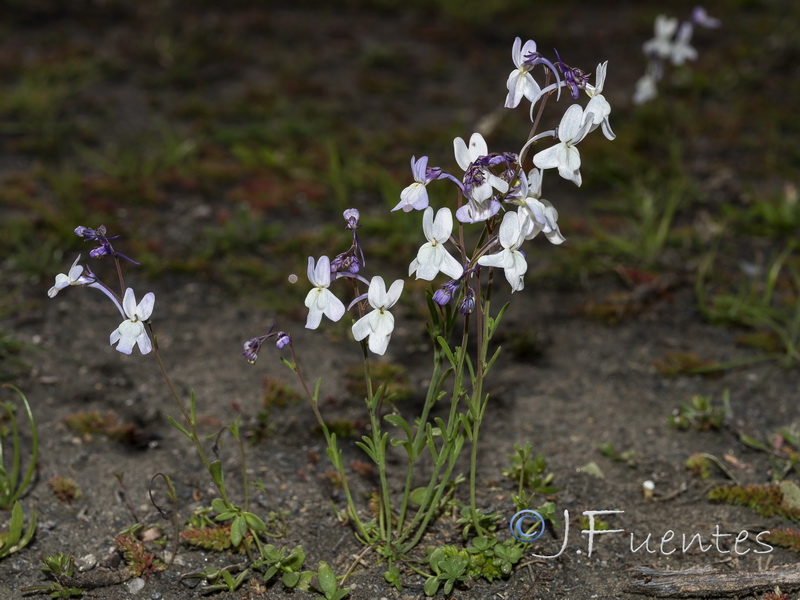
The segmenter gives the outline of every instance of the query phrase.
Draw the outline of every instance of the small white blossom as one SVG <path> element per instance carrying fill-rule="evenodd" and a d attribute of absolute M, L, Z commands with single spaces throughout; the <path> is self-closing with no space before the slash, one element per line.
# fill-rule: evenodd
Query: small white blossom
<path fill-rule="evenodd" d="M 463 266 L 444 248 L 444 243 L 449 239 L 452 232 L 453 222 L 451 211 L 447 208 L 441 208 L 433 217 L 433 208 L 427 207 L 423 214 L 423 232 L 428 242 L 421 246 L 416 257 L 409 266 L 409 276 L 416 272 L 417 279 L 422 279 L 430 281 L 441 271 L 452 279 L 458 279 L 463 273 Z"/>
<path fill-rule="evenodd" d="M 479 204 L 493 196 L 492 188 L 504 193 L 508 191 L 508 183 L 484 167 L 479 168 L 480 181 L 476 180 L 475 173 L 469 173 L 470 168 L 477 159 L 489 154 L 487 145 L 481 133 L 474 132 L 470 138 L 469 147 L 460 136 L 454 139 L 454 151 L 456 160 L 460 168 L 466 172 L 468 177 L 473 178 L 465 182 L 471 200 Z"/>
<path fill-rule="evenodd" d="M 48 296 L 53 299 L 60 290 L 72 285 L 87 285 L 93 282 L 95 279 L 83 275 L 83 266 L 79 265 L 80 256 L 78 256 L 67 274 L 59 273 L 55 278 L 55 283 L 48 291 Z"/>
<path fill-rule="evenodd" d="M 590 99 L 584 110 L 585 116 L 591 115 L 593 125 L 591 129 L 592 130 L 600 126 L 604 135 L 607 139 L 612 140 L 616 137 L 610 126 L 609 117 L 611 110 L 610 105 L 602 94 L 605 80 L 608 61 L 598 65 L 596 72 L 596 82 L 594 86 L 587 84 L 585 90 Z"/>
<path fill-rule="evenodd" d="M 360 341 L 369 335 L 368 346 L 370 351 L 383 356 L 388 346 L 394 326 L 394 316 L 388 311 L 398 300 L 403 288 L 403 280 L 395 280 L 387 292 L 383 278 L 375 275 L 371 280 L 367 296 L 369 303 L 373 310 L 358 320 L 352 327 L 352 332 L 356 341 Z"/>
<path fill-rule="evenodd" d="M 145 328 L 144 322 L 150 318 L 154 307 L 155 297 L 152 292 L 146 294 L 137 306 L 134 291 L 129 287 L 124 294 L 122 305 L 126 318 L 110 336 L 110 345 L 117 344 L 116 350 L 126 354 L 131 354 L 134 344 L 137 344 L 142 354 L 148 354 L 152 349 L 152 345 Z"/>
<path fill-rule="evenodd" d="M 577 185 L 581 185 L 580 163 L 581 164 L 580 154 L 576 146 L 586 136 L 593 124 L 593 119 L 586 115 L 580 105 L 573 104 L 565 112 L 558 127 L 557 132 L 560 143 L 539 152 L 533 158 L 534 165 L 542 169 L 558 168 L 559 176 L 572 181 Z"/>
<path fill-rule="evenodd" d="M 665 59 L 669 57 L 672 51 L 673 43 L 673 37 L 678 29 L 679 21 L 677 18 L 671 18 L 664 15 L 657 15 L 655 25 L 654 37 L 643 44 L 643 50 L 645 54 L 650 54 Z"/>
<path fill-rule="evenodd" d="M 678 66 L 682 65 L 688 60 L 695 60 L 697 57 L 697 52 L 695 48 L 690 45 L 691 38 L 693 33 L 693 27 L 691 23 L 686 22 L 681 25 L 673 44 L 670 52 L 669 57 L 673 65 Z"/>
<path fill-rule="evenodd" d="M 428 157 L 424 156 L 417 160 L 413 156 L 411 159 L 411 170 L 415 181 L 401 191 L 400 202 L 391 210 L 394 211 L 401 209 L 405 212 L 409 212 L 412 210 L 421 210 L 427 207 L 429 201 L 426 186 L 433 179 L 427 178 L 427 169 Z"/>
<path fill-rule="evenodd" d="M 504 250 L 495 254 L 481 256 L 478 260 L 478 265 L 503 268 L 506 277 L 512 288 L 512 292 L 522 290 L 524 286 L 524 275 L 527 270 L 527 264 L 525 256 L 518 250 L 525 238 L 518 214 L 514 212 L 506 212 L 500 226 L 499 241 Z"/>
<path fill-rule="evenodd" d="M 331 275 L 330 262 L 328 256 L 321 256 L 316 265 L 313 257 L 309 257 L 307 274 L 310 282 L 315 286 L 307 295 L 305 299 L 305 305 L 309 310 L 305 327 L 311 329 L 315 329 L 320 325 L 323 314 L 336 323 L 345 313 L 345 308 L 343 304 L 328 288 L 331 282 Z"/>
<path fill-rule="evenodd" d="M 507 86 L 508 92 L 505 104 L 505 108 L 514 108 L 518 106 L 523 96 L 532 102 L 538 95 L 541 90 L 540 86 L 534 79 L 530 72 L 530 68 L 524 64 L 526 56 L 536 52 L 536 43 L 532 40 L 527 40 L 523 46 L 520 38 L 518 36 L 513 43 L 512 52 L 512 60 L 517 68 L 511 72 L 507 80 Z"/>
<path fill-rule="evenodd" d="M 566 239 L 561 233 L 557 223 L 558 216 L 558 212 L 548 200 L 532 198 L 526 198 L 526 204 L 518 209 L 520 224 L 523 234 L 525 240 L 530 240 L 537 236 L 540 232 L 545 234 L 548 240 L 555 245 L 561 245 Z"/>

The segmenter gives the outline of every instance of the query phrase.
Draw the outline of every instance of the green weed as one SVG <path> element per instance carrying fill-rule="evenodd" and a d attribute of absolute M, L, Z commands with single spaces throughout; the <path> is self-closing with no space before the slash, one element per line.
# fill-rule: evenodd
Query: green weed
<path fill-rule="evenodd" d="M 758 331 L 766 331 L 778 337 L 782 348 L 782 356 L 767 355 L 763 358 L 780 358 L 788 364 L 800 362 L 800 268 L 797 261 L 797 244 L 791 241 L 778 256 L 768 262 L 763 269 L 756 266 L 751 274 L 743 273 L 728 285 L 712 284 L 710 279 L 716 258 L 716 251 L 710 253 L 698 269 L 695 286 L 696 301 L 700 312 L 713 323 L 741 326 Z"/>
<path fill-rule="evenodd" d="M 8 422 L 9 433 L 0 432 L 0 509 L 7 509 L 13 505 L 25 494 L 35 472 L 38 455 L 38 434 L 35 422 L 27 399 L 20 389 L 10 384 L 3 384 L 3 387 L 10 389 L 18 395 L 24 409 L 31 435 L 31 445 L 30 456 L 24 476 L 22 474 L 22 460 L 24 452 L 21 443 L 17 421 L 17 407 L 10 402 L 1 402 L 0 406 L 5 412 Z M 6 457 L 4 445 L 4 439 L 10 435 L 11 441 L 10 465 L 6 466 Z"/>
<path fill-rule="evenodd" d="M 714 404 L 712 397 L 696 395 L 687 403 L 681 403 L 678 408 L 674 409 L 669 420 L 670 426 L 683 430 L 692 429 L 702 431 L 719 430 L 731 416 L 730 393 L 726 389 L 723 394 L 721 406 Z"/>
<path fill-rule="evenodd" d="M 20 589 L 25 594 L 47 593 L 52 598 L 59 598 L 63 599 L 82 596 L 84 591 L 74 584 L 75 566 L 74 559 L 71 554 L 60 553 L 56 555 L 43 557 L 42 561 L 45 566 L 41 567 L 42 571 L 55 580 L 48 584 L 30 586 Z"/>

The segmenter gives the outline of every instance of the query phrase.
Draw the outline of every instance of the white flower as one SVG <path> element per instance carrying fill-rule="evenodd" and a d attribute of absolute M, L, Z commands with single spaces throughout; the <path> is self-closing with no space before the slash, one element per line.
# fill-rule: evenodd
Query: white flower
<path fill-rule="evenodd" d="M 72 285 L 87 285 L 93 282 L 94 279 L 83 275 L 83 266 L 79 265 L 80 256 L 78 256 L 67 274 L 59 273 L 55 278 L 55 284 L 48 291 L 48 296 L 53 299 L 60 290 Z"/>
<path fill-rule="evenodd" d="M 411 162 L 411 168 L 414 179 L 414 182 L 402 190 L 400 197 L 400 202 L 391 210 L 394 211 L 401 209 L 405 212 L 409 212 L 414 209 L 421 210 L 427 207 L 429 201 L 426 186 L 432 179 L 427 177 L 427 169 L 428 157 L 424 156 L 417 160 L 412 155 Z"/>
<path fill-rule="evenodd" d="M 674 66 L 679 66 L 688 60 L 693 60 L 697 58 L 697 51 L 689 43 L 691 39 L 693 31 L 693 27 L 691 23 L 686 22 L 681 25 L 671 49 L 669 56 Z"/>
<path fill-rule="evenodd" d="M 387 292 L 384 281 L 381 276 L 374 276 L 371 281 L 368 292 L 368 301 L 373 310 L 358 320 L 352 327 L 352 332 L 356 341 L 360 341 L 369 336 L 368 345 L 371 352 L 382 356 L 387 349 L 394 326 L 394 319 L 389 310 L 398 300 L 403 288 L 403 280 L 396 280 Z"/>
<path fill-rule="evenodd" d="M 469 198 L 480 204 L 491 197 L 493 188 L 503 193 L 508 192 L 508 183 L 499 177 L 493 174 L 486 167 L 480 167 L 476 172 L 470 172 L 470 168 L 477 159 L 488 155 L 488 147 L 482 135 L 478 132 L 471 134 L 469 148 L 461 137 L 454 138 L 454 151 L 456 160 L 460 168 L 466 172 L 465 185 Z"/>
<path fill-rule="evenodd" d="M 654 37 L 643 44 L 643 50 L 645 54 L 651 54 L 663 58 L 668 58 L 672 52 L 673 42 L 673 37 L 678 28 L 679 20 L 662 15 L 657 15 L 655 23 L 655 28 Z"/>
<path fill-rule="evenodd" d="M 156 298 L 152 292 L 146 294 L 137 306 L 133 289 L 129 288 L 125 292 L 122 305 L 124 312 L 127 317 L 110 336 L 110 342 L 112 346 L 119 341 L 116 350 L 126 354 L 131 354 L 134 344 L 137 344 L 142 354 L 148 354 L 152 349 L 152 345 L 145 328 L 144 323 L 151 316 Z"/>
<path fill-rule="evenodd" d="M 422 279 L 430 281 L 441 271 L 452 279 L 459 279 L 463 273 L 463 266 L 445 249 L 444 244 L 450 237 L 453 226 L 453 221 L 450 209 L 446 208 L 439 209 L 434 220 L 433 208 L 427 207 L 423 214 L 423 232 L 428 242 L 421 246 L 416 257 L 411 263 L 409 269 L 409 276 L 416 272 L 417 279 Z"/>
<path fill-rule="evenodd" d="M 517 69 L 511 72 L 507 81 L 508 94 L 505 103 L 505 108 L 514 108 L 518 106 L 523 96 L 532 102 L 538 95 L 541 90 L 540 86 L 529 72 L 529 67 L 524 64 L 526 55 L 531 54 L 536 52 L 536 43 L 532 40 L 527 40 L 523 46 L 521 40 L 518 36 L 514 42 L 512 49 L 512 59 Z"/>
<path fill-rule="evenodd" d="M 321 256 L 315 267 L 314 257 L 309 257 L 307 274 L 310 282 L 315 286 L 307 295 L 305 299 L 305 305 L 309 310 L 305 328 L 315 329 L 320 325 L 323 314 L 336 323 L 344 314 L 345 308 L 343 304 L 329 289 L 331 273 L 329 257 Z"/>
<path fill-rule="evenodd" d="M 588 114 L 584 116 L 584 111 L 580 105 L 573 104 L 565 112 L 557 129 L 558 137 L 561 143 L 539 152 L 533 158 L 534 165 L 542 169 L 557 168 L 561 177 L 572 181 L 580 187 L 581 183 L 580 165 L 581 163 L 579 150 L 574 146 L 581 141 L 589 131 L 593 123 L 593 119 L 588 118 Z"/>
<path fill-rule="evenodd" d="M 515 212 L 506 212 L 500 226 L 499 241 L 503 249 L 500 253 L 481 256 L 478 260 L 478 265 L 504 268 L 505 275 L 512 288 L 512 292 L 522 290 L 524 286 L 524 275 L 527 270 L 527 264 L 525 256 L 518 250 L 525 238 L 525 233 L 521 226 L 519 215 Z"/>
<path fill-rule="evenodd" d="M 518 210 L 520 221 L 520 225 L 525 240 L 534 239 L 541 231 L 553 245 L 561 245 L 566 239 L 561 233 L 557 223 L 558 216 L 558 212 L 548 200 L 532 198 L 526 198 L 525 206 L 521 206 Z"/>
<path fill-rule="evenodd" d="M 584 91 L 589 95 L 590 100 L 584 110 L 584 116 L 592 115 L 592 121 L 593 125 L 591 130 L 595 129 L 599 124 L 606 139 L 612 140 L 616 137 L 611 129 L 609 121 L 609 117 L 611 110 L 610 105 L 602 94 L 605 80 L 608 61 L 598 65 L 596 72 L 596 82 L 594 86 L 587 84 Z"/>

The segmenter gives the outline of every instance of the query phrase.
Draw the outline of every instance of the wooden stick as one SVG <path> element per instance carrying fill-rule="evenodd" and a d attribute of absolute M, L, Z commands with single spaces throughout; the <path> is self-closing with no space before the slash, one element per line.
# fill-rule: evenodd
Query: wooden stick
<path fill-rule="evenodd" d="M 624 590 L 630 593 L 643 594 L 658 597 L 684 598 L 713 596 L 743 596 L 771 590 L 778 586 L 783 591 L 800 588 L 800 564 L 780 567 L 769 571 L 745 572 L 719 571 L 709 567 L 692 568 L 680 571 L 662 571 L 644 567 L 634 567 L 636 581 L 631 582 Z"/>

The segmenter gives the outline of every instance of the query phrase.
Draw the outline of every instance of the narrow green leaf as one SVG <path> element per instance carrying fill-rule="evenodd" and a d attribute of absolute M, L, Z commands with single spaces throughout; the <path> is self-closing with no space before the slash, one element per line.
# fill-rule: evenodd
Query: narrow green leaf
<path fill-rule="evenodd" d="M 167 416 L 168 422 L 191 441 L 193 439 L 191 434 L 179 423 L 171 416 Z"/>
<path fill-rule="evenodd" d="M 457 362 L 447 342 L 442 336 L 437 337 L 437 341 L 451 364 L 455 369 Z"/>
<path fill-rule="evenodd" d="M 288 367 L 292 372 L 296 373 L 296 365 L 284 357 L 281 357 L 280 359 L 282 363 Z"/>
<path fill-rule="evenodd" d="M 740 440 L 745 444 L 755 449 L 767 452 L 769 450 L 765 444 L 755 438 L 748 436 L 744 434 L 740 434 Z"/>
<path fill-rule="evenodd" d="M 493 364 L 498 357 L 502 349 L 502 347 L 498 347 L 493 355 L 487 363 L 484 370 L 484 374 L 486 374 L 490 369 Z"/>
<path fill-rule="evenodd" d="M 510 304 L 511 303 L 506 303 L 500 310 L 495 318 L 490 318 L 488 322 L 489 328 L 489 335 L 490 339 L 493 336 L 496 329 L 503 317 Z"/>
<path fill-rule="evenodd" d="M 412 432 L 408 423 L 404 418 L 399 415 L 395 414 L 387 414 L 384 418 L 387 422 L 393 425 L 402 429 L 410 440 L 413 436 Z"/>

